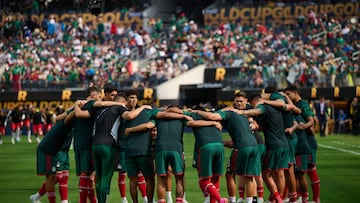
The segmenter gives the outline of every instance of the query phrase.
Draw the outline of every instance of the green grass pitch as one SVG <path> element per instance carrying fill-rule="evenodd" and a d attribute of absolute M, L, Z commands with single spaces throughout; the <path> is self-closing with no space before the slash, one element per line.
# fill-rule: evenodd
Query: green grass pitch
<path fill-rule="evenodd" d="M 321 182 L 321 203 L 355 202 L 358 196 L 357 194 L 360 190 L 360 137 L 349 135 L 330 135 L 324 138 L 317 137 L 319 145 L 318 152 L 318 171 Z M 21 142 L 14 145 L 10 143 L 10 137 L 6 136 L 3 143 L 0 147 L 0 201 L 8 203 L 23 203 L 30 202 L 29 196 L 37 191 L 45 177 L 36 175 L 36 145 L 34 142 L 30 144 L 26 142 L 26 137 L 23 137 Z M 184 138 L 186 165 L 186 171 L 185 175 L 186 183 L 186 199 L 191 203 L 199 203 L 203 202 L 202 194 L 199 188 L 196 170 L 191 167 L 194 139 L 192 133 L 185 133 Z M 69 202 L 76 203 L 78 199 L 78 178 L 75 174 L 73 150 L 70 150 L 71 164 L 69 183 Z M 117 173 L 115 173 L 112 182 L 109 202 L 121 202 L 117 186 Z M 224 176 L 221 180 L 221 195 L 227 197 L 225 181 Z M 229 155 L 230 150 L 226 149 L 226 159 Z M 42 198 L 42 202 L 47 202 L 46 196 Z M 58 192 L 56 201 L 60 202 Z M 224 133 L 224 140 L 229 137 Z M 265 193 L 265 199 L 268 195 L 267 189 Z M 128 200 L 130 200 L 130 196 L 128 192 Z"/>

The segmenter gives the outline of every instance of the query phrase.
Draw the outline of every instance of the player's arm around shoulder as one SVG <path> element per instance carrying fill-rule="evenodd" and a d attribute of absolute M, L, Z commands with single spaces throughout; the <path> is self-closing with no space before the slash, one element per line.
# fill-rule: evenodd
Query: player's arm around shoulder
<path fill-rule="evenodd" d="M 224 120 L 222 116 L 221 116 L 219 112 L 211 112 L 200 110 L 193 110 L 194 113 L 197 113 L 206 120 L 219 121 Z"/>
<path fill-rule="evenodd" d="M 213 126 L 217 128 L 221 131 L 222 131 L 222 126 L 220 122 L 216 121 L 199 120 L 191 120 L 187 122 L 187 126 L 192 127 L 196 127 L 194 128 L 201 127 L 208 127 Z"/>
<path fill-rule="evenodd" d="M 91 116 L 91 115 L 88 110 L 83 110 L 81 109 L 84 105 L 86 102 L 85 100 L 78 100 L 75 102 L 74 109 L 74 113 L 77 119 L 78 118 L 90 118 Z M 96 103 L 95 101 L 94 105 Z"/>
<path fill-rule="evenodd" d="M 122 115 L 122 118 L 127 120 L 131 120 L 137 117 L 143 110 L 147 109 L 151 109 L 153 108 L 149 105 L 142 105 L 142 106 L 133 110 L 124 112 Z"/>
<path fill-rule="evenodd" d="M 155 123 L 154 121 L 150 121 L 146 123 L 143 123 L 139 125 L 133 127 L 127 128 L 125 130 L 125 135 L 127 136 L 131 134 L 132 133 L 146 131 L 148 131 L 154 128 L 155 127 Z"/>

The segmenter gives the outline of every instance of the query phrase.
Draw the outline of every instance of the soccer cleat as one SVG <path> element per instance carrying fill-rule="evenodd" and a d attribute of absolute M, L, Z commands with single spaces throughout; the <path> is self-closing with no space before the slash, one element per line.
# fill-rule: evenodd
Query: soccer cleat
<path fill-rule="evenodd" d="M 290 200 L 287 196 L 284 200 L 283 198 L 283 203 L 290 203 Z"/>
<path fill-rule="evenodd" d="M 210 203 L 210 197 L 208 196 L 206 196 L 204 200 L 204 203 Z"/>
<path fill-rule="evenodd" d="M 3 140 L 1 138 L 0 141 L 0 145 L 3 144 Z"/>
<path fill-rule="evenodd" d="M 21 139 L 18 135 L 16 138 L 16 142 L 20 142 L 21 140 Z"/>
<path fill-rule="evenodd" d="M 37 194 L 34 194 L 29 197 L 29 198 L 32 202 L 33 203 L 40 203 L 42 202 L 38 199 L 37 198 Z"/>
<path fill-rule="evenodd" d="M 256 199 L 257 203 L 264 203 L 264 199 L 262 198 L 257 197 L 259 198 Z"/>
<path fill-rule="evenodd" d="M 236 203 L 244 203 L 244 199 L 240 197 L 237 201 Z"/>
<path fill-rule="evenodd" d="M 32 143 L 32 141 L 29 137 L 28 139 L 28 142 L 31 143 Z"/>
<path fill-rule="evenodd" d="M 41 138 L 37 137 L 36 140 L 38 144 L 39 144 L 41 140 L 39 139 Z"/>
<path fill-rule="evenodd" d="M 13 137 L 11 140 L 12 145 L 13 144 L 15 144 L 15 139 Z"/>

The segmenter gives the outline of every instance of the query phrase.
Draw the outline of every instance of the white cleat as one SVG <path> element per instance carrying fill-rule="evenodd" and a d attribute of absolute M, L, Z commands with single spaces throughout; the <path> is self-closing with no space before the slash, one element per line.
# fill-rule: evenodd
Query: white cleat
<path fill-rule="evenodd" d="M 41 142 L 40 138 L 38 137 L 37 136 L 36 140 L 38 144 Z"/>
<path fill-rule="evenodd" d="M 31 143 L 32 143 L 32 141 L 29 137 L 28 142 Z"/>
<path fill-rule="evenodd" d="M 12 145 L 13 144 L 15 144 L 15 139 L 13 137 L 11 140 Z"/>
<path fill-rule="evenodd" d="M 262 198 L 257 198 L 257 203 L 264 203 L 264 199 Z"/>
<path fill-rule="evenodd" d="M 0 145 L 3 144 L 3 140 L 1 138 L 0 141 Z"/>
<path fill-rule="evenodd" d="M 33 203 L 40 203 L 42 202 L 38 199 L 37 198 L 37 194 L 34 194 L 29 197 L 29 198 L 32 202 Z"/>
<path fill-rule="evenodd" d="M 243 198 L 239 198 L 236 203 L 244 203 L 244 199 Z"/>
<path fill-rule="evenodd" d="M 283 203 L 290 203 L 290 200 L 287 196 L 283 201 Z"/>

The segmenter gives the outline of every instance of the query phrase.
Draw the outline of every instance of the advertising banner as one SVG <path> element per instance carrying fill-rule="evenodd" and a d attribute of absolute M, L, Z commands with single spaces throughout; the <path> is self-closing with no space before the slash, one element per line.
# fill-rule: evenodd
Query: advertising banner
<path fill-rule="evenodd" d="M 143 17 L 141 12 L 130 12 L 122 13 L 120 11 L 116 12 L 111 12 L 101 13 L 98 17 L 90 13 L 76 13 L 77 17 L 81 17 L 84 24 L 91 24 L 95 25 L 99 22 L 106 23 L 114 23 L 118 25 L 118 26 L 122 26 L 127 25 L 133 29 L 138 30 L 143 26 Z M 75 15 L 74 13 L 51 13 L 49 14 L 43 14 L 39 15 L 33 14 L 31 17 L 33 21 L 39 25 L 41 25 L 44 19 L 49 16 L 54 16 L 55 22 L 72 22 Z M 0 14 L 0 25 L 3 26 L 6 20 L 9 16 L 8 15 Z"/>
<path fill-rule="evenodd" d="M 61 91 L 29 91 L 7 92 L 0 92 L 0 109 L 12 109 L 19 105 L 29 105 L 34 106 L 40 109 L 48 108 L 55 108 L 61 106 L 66 109 L 72 106 L 76 100 L 85 98 L 85 90 L 74 90 L 66 89 Z M 139 95 L 138 96 L 139 104 L 150 104 L 157 103 L 155 96 L 156 95 L 154 89 L 150 88 L 143 89 L 138 90 Z"/>
<path fill-rule="evenodd" d="M 205 24 L 210 26 L 212 25 L 216 26 L 229 23 L 235 24 L 239 22 L 244 26 L 255 26 L 256 24 L 260 24 L 264 25 L 268 23 L 281 24 L 292 23 L 296 23 L 297 16 L 301 15 L 307 16 L 311 10 L 318 14 L 327 14 L 328 17 L 333 17 L 338 20 L 343 21 L 350 19 L 352 17 L 360 15 L 359 2 L 343 2 L 345 3 L 329 4 L 298 5 L 279 6 L 271 7 L 250 7 L 240 8 L 232 7 L 228 8 L 210 9 L 203 11 L 204 20 Z"/>

